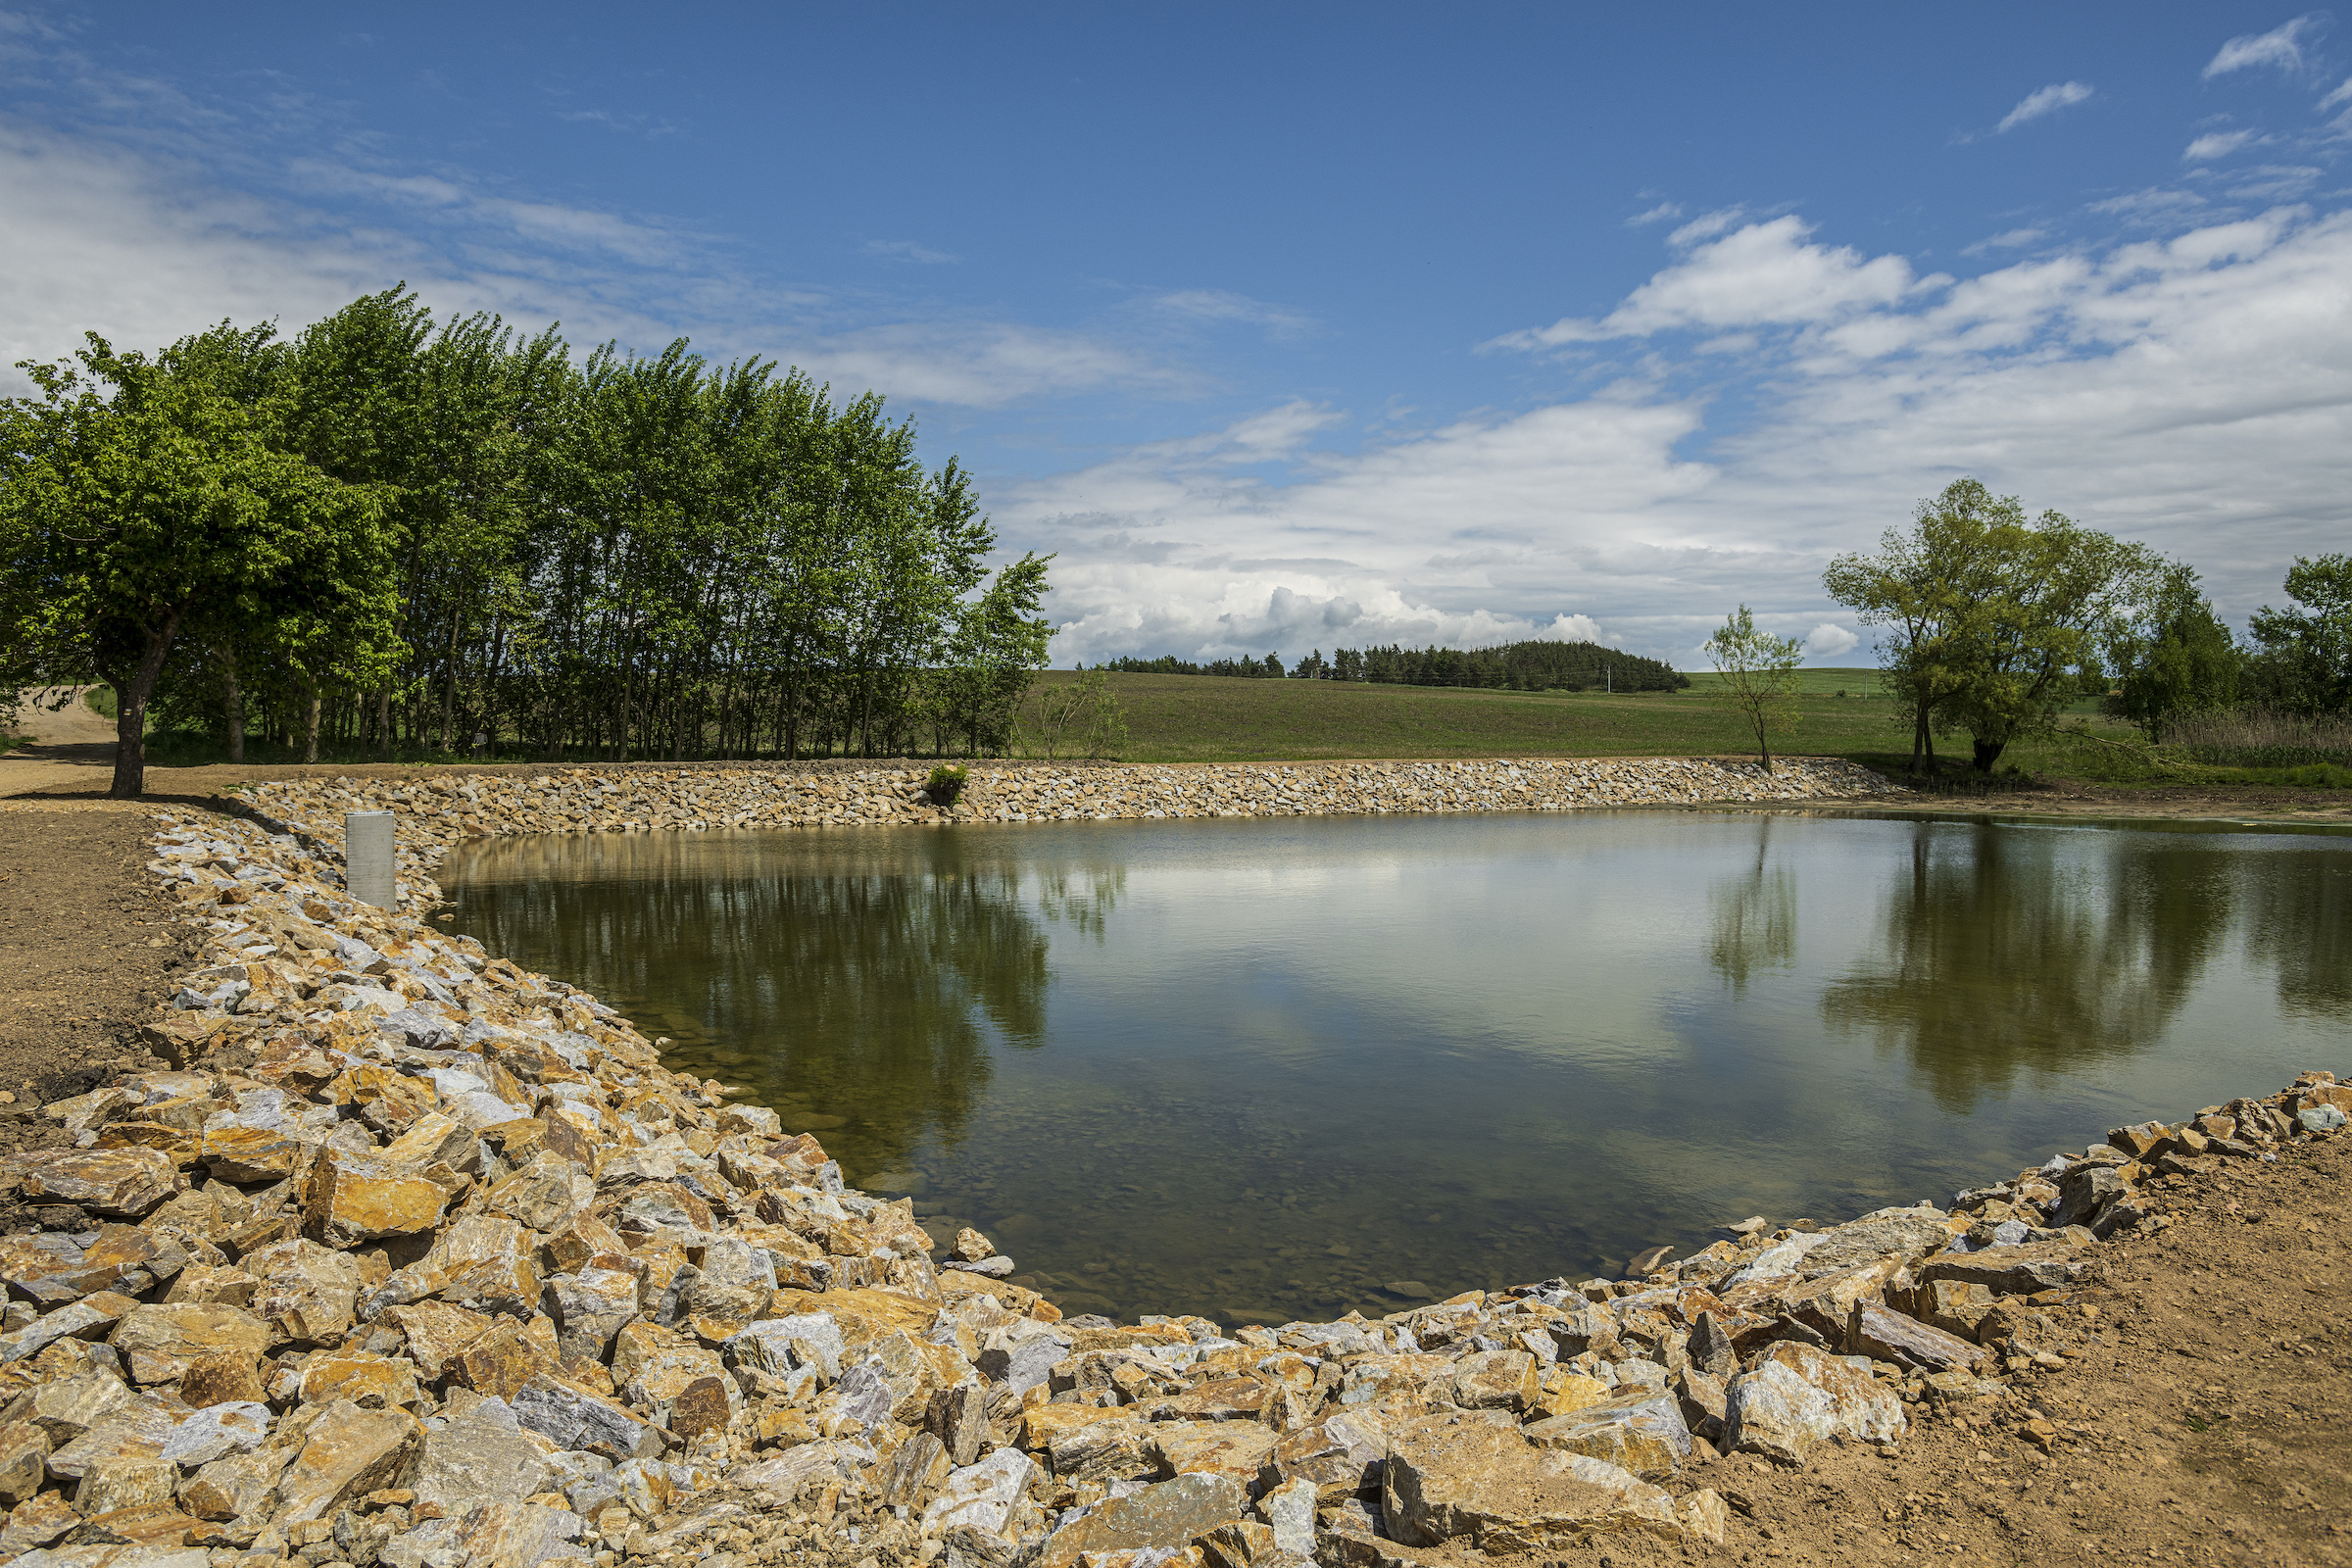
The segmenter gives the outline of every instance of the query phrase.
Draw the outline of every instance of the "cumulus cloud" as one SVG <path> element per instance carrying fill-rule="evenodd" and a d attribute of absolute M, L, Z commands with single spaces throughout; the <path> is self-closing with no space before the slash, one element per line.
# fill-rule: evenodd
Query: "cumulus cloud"
<path fill-rule="evenodd" d="M 1354 421 L 1323 407 L 1269 410 L 1271 439 L 1240 425 L 1125 454 L 1078 472 L 1008 487 L 993 512 L 1019 546 L 1055 549 L 1056 662 L 1130 652 L 1202 655 L 1394 641 L 1495 642 L 1581 615 L 1628 650 L 1683 661 L 1737 601 L 1830 661 L 1862 646 L 1822 598 L 1818 574 L 1832 553 L 1874 546 L 1878 533 L 1959 474 L 2192 560 L 2227 614 L 2275 599 L 2288 557 L 2333 549 L 2352 527 L 2352 215 L 2280 210 L 2012 264 L 1964 281 L 1890 280 L 1744 352 L 1761 412 L 1734 420 L 1707 395 L 1670 391 L 1677 367 L 1699 364 L 1649 344 L 1629 349 L 1643 370 L 1576 401 L 1467 419 L 1344 450 Z M 1695 251 L 1678 252 L 1604 321 L 1672 294 Z M 1825 248 L 1801 235 L 1756 255 L 1769 279 L 1790 246 Z M 1731 280 L 1728 298 L 1777 300 L 1788 291 Z M 1851 276 L 1886 259 L 1847 253 L 1830 276 Z M 1290 479 L 1263 477 L 1268 447 L 1282 452 Z M 1708 317 L 1773 314 L 1754 304 Z"/>
<path fill-rule="evenodd" d="M 1707 330 L 1815 324 L 1856 312 L 1892 305 L 1942 280 L 1915 276 L 1908 261 L 1895 255 L 1867 258 L 1851 247 L 1811 244 L 1812 226 L 1791 215 L 1740 227 L 1709 242 L 1699 224 L 1688 225 L 1671 239 L 1691 247 L 1683 259 L 1645 282 L 1604 318 L 1573 318 L 1497 338 L 1488 346 L 1528 350 L 1647 336 L 1679 327 Z"/>
<path fill-rule="evenodd" d="M 1630 228 L 1641 227 L 1680 218 L 1685 210 L 1679 203 L 1662 202 L 1625 220 L 1625 226 Z"/>
<path fill-rule="evenodd" d="M 2204 79 L 2250 68 L 2273 67 L 2291 72 L 2300 69 L 2304 61 L 2300 38 L 2318 25 L 2318 14 L 2306 14 L 2264 33 L 2239 35 L 2227 40 L 2201 73 Z"/>
<path fill-rule="evenodd" d="M 1854 632 L 1833 622 L 1824 622 L 1814 627 L 1805 640 L 1808 657 L 1819 659 L 1837 658 L 1858 647 L 1862 639 Z"/>
<path fill-rule="evenodd" d="M 1995 134 L 2005 133 L 2018 126 L 2045 117 L 2060 110 L 2084 101 L 2094 95 L 2090 84 L 2070 80 L 2041 87 L 2021 100 L 1996 125 Z"/>

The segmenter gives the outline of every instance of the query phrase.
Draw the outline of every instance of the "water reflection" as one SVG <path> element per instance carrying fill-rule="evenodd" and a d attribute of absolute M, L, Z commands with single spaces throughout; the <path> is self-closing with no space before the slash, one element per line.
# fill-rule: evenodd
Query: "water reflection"
<path fill-rule="evenodd" d="M 902 1161 L 928 1137 L 956 1143 L 993 1080 L 996 1044 L 1034 1049 L 1046 1039 L 1049 923 L 1100 938 L 1124 875 L 1118 867 L 1057 867 L 1029 886 L 1017 859 L 906 853 L 941 841 L 888 842 L 869 835 L 833 835 L 809 855 L 781 859 L 755 836 L 663 834 L 589 841 L 515 839 L 480 852 L 465 869 L 476 934 L 497 953 L 529 953 L 532 965 L 563 976 L 598 975 L 597 990 L 622 998 L 642 1028 L 669 1037 L 675 1063 L 748 1087 L 805 1130 L 855 1126 L 856 1158 L 867 1170 Z"/>
<path fill-rule="evenodd" d="M 1882 896 L 1876 951 L 1824 990 L 1820 1012 L 1833 1029 L 1872 1035 L 1883 1051 L 1900 1053 L 1941 1106 L 1964 1112 L 1988 1094 L 2008 1094 L 2022 1073 L 2035 1082 L 2144 1052 L 2157 1042 L 2225 944 L 2236 900 L 2234 862 L 2244 858 L 2191 841 L 2107 842 L 2086 858 L 2072 835 L 1996 824 L 1919 823 L 1911 835 L 1907 864 Z"/>
<path fill-rule="evenodd" d="M 2290 1014 L 2341 1023 L 2352 1014 L 2352 868 L 2342 855 L 2315 846 L 2283 853 L 2271 874 L 2249 881 L 2245 898 L 2250 956 L 2276 968 L 2278 1004 Z"/>
<path fill-rule="evenodd" d="M 749 1087 L 877 1193 L 910 1196 L 934 1235 L 976 1224 L 1072 1311 L 1200 1311 L 1226 1322 L 1381 1310 L 1424 1297 L 1613 1267 L 1650 1245 L 1703 1246 L 1716 1224 L 1748 1214 L 1832 1217 L 1951 1192 L 2115 1126 L 2285 1082 L 2306 1065 L 2338 1067 L 2352 982 L 2352 840 L 1846 818 L 1622 812 L 1555 816 L 1086 823 L 999 828 L 640 835 L 510 841 L 461 853 L 444 869 L 464 930 L 523 962 L 591 988 L 670 1045 L 673 1065 Z"/>
<path fill-rule="evenodd" d="M 1745 991 L 1751 973 L 1762 968 L 1787 968 L 1795 961 L 1797 922 L 1796 878 L 1792 867 L 1774 863 L 1771 849 L 1774 817 L 1758 818 L 1753 862 L 1742 872 L 1718 880 L 1710 891 L 1711 916 L 1709 961 L 1738 994 Z"/>

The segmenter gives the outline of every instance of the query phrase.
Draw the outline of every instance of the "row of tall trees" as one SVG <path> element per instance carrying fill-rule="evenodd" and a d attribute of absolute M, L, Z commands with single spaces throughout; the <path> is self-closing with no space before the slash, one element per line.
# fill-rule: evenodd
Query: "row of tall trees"
<path fill-rule="evenodd" d="M 287 340 L 269 327 L 219 327 L 147 357 L 92 337 L 72 362 L 24 365 L 40 395 L 0 405 L 0 653 L 19 679 L 101 678 L 117 688 L 122 736 L 116 792 L 137 793 L 148 715 L 220 732 L 233 759 L 256 726 L 315 760 L 322 738 L 382 755 L 512 745 L 537 756 L 605 759 L 1001 752 L 1053 630 L 1039 612 L 1048 563 L 1031 555 L 990 570 L 996 539 L 958 464 L 925 469 L 910 421 L 889 419 L 877 394 L 838 402 L 805 375 L 757 361 L 712 367 L 679 341 L 648 358 L 606 347 L 576 358 L 554 330 L 526 336 L 484 315 L 439 321 L 404 287 L 366 297 Z"/>
<path fill-rule="evenodd" d="M 2081 525 L 2053 511 L 2031 518 L 2016 497 L 1995 497 L 1979 481 L 1963 478 L 1918 507 L 1911 529 L 1885 532 L 1878 553 L 1838 556 L 1823 578 L 1831 596 L 1879 632 L 1886 687 L 1913 732 L 1913 769 L 1934 768 L 1936 736 L 1956 731 L 1969 735 L 1975 768 L 1989 773 L 2010 743 L 2051 730 L 2062 708 L 2091 694 L 2156 743 L 2182 717 L 2253 704 L 2300 715 L 2343 714 L 2352 705 L 2352 556 L 2299 557 L 2285 578 L 2290 607 L 2258 611 L 2241 645 L 2203 595 L 2193 566 Z"/>
<path fill-rule="evenodd" d="M 1689 687 L 1690 680 L 1665 663 L 1589 642 L 1531 640 L 1481 650 L 1391 646 L 1336 650 L 1328 661 L 1318 648 L 1287 670 L 1278 653 L 1269 653 L 1262 662 L 1250 657 L 1200 664 L 1165 656 L 1152 660 L 1129 657 L 1111 661 L 1100 667 L 1121 672 L 1218 675 L 1257 678 L 1303 678 L 1428 686 L 1536 690 L 1604 688 L 1617 691 L 1670 691 Z"/>

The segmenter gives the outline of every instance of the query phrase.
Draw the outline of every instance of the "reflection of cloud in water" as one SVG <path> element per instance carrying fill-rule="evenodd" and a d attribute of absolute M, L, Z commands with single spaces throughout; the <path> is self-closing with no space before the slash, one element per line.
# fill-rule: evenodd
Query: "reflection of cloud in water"
<path fill-rule="evenodd" d="M 954 1144 L 990 1085 L 994 1040 L 1034 1048 L 1047 1039 L 1048 939 L 1039 914 L 1100 938 L 1124 880 L 1118 867 L 1045 866 L 945 844 L 945 836 L 881 832 L 802 838 L 744 834 L 632 835 L 591 840 L 519 840 L 475 851 L 459 869 L 470 926 L 489 947 L 560 975 L 595 974 L 615 999 L 660 997 L 666 1005 L 636 1022 L 673 1039 L 666 1057 L 678 1067 L 743 1084 L 788 1114 L 847 1113 L 850 1127 L 826 1138 L 858 1170 L 900 1160 L 930 1135 Z"/>
<path fill-rule="evenodd" d="M 2183 1004 L 2229 931 L 2243 858 L 2222 845 L 2119 842 L 2070 867 L 2061 864 L 2062 836 L 1983 823 L 1966 828 L 1924 822 L 1914 832 L 1907 864 L 1890 876 L 1883 898 L 1879 951 L 1824 990 L 1821 1012 L 1832 1028 L 1874 1035 L 1882 1051 L 1900 1050 L 1944 1109 L 1965 1113 L 1987 1092 L 2007 1094 L 2021 1073 L 2035 1080 L 2149 1050 Z"/>

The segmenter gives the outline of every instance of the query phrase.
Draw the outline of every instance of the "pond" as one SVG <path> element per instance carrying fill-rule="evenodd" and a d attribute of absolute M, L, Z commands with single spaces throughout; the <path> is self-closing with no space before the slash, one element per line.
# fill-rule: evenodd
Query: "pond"
<path fill-rule="evenodd" d="M 739 1086 L 822 1143 L 868 1192 L 908 1197 L 935 1236 L 976 1225 L 1069 1312 L 1199 1312 L 1229 1323 L 1380 1312 L 1470 1288 L 1614 1271 L 1652 1244 L 1693 1250 L 1744 1215 L 1833 1220 L 2003 1177 L 2115 1126 L 2281 1087 L 2305 1067 L 2352 1068 L 2352 838 L 2313 834 L 1828 815 L 1625 811 L 1491 817 L 1341 817 L 521 838 L 457 853 L 441 871 L 463 930 L 501 954 L 587 988 L 670 1045 L 673 1065 Z"/>

